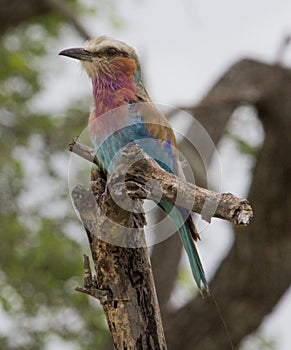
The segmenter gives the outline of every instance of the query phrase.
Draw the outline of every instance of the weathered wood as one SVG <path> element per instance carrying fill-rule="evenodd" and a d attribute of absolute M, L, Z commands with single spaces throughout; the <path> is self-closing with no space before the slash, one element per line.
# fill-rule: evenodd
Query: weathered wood
<path fill-rule="evenodd" d="M 236 224 L 247 225 L 252 215 L 252 210 L 247 200 L 238 198 L 231 194 L 221 194 L 198 187 L 174 176 L 165 171 L 137 145 L 132 145 L 124 149 L 120 163 L 108 179 L 104 179 L 104 174 L 97 170 L 93 173 L 90 192 L 78 184 L 72 192 L 73 199 L 87 232 L 95 268 L 96 276 L 93 277 L 89 266 L 88 258 L 84 258 L 85 281 L 84 288 L 76 289 L 100 300 L 104 310 L 116 349 L 166 349 L 166 346 L 148 252 L 146 246 L 143 228 L 146 223 L 142 207 L 142 200 L 148 198 L 156 201 L 161 198 L 199 213 L 208 221 L 214 216 L 226 219 Z M 81 145 L 75 138 L 69 146 L 70 151 L 99 166 L 94 149 Z"/>
<path fill-rule="evenodd" d="M 85 278 L 84 288 L 76 289 L 99 299 L 103 307 L 112 336 L 115 348 L 119 350 L 142 349 L 166 350 L 166 345 L 150 262 L 149 255 L 145 242 L 143 227 L 145 223 L 145 219 L 141 209 L 141 201 L 135 201 L 130 212 L 119 209 L 105 188 L 105 181 L 100 180 L 101 173 L 96 172 L 92 190 L 88 190 L 79 185 L 74 188 L 72 195 L 75 205 L 80 215 L 87 232 L 90 244 L 96 274 L 93 278 L 88 262 L 88 258 L 84 258 Z M 107 242 L 112 240 L 118 245 L 114 245 Z M 134 249 L 126 245 L 138 247 Z"/>
<path fill-rule="evenodd" d="M 137 145 L 133 145 L 124 149 L 121 161 L 115 172 L 111 176 L 110 192 L 114 194 L 115 202 L 123 203 L 130 198 L 137 199 L 148 199 L 152 200 L 165 199 L 169 202 L 189 209 L 201 215 L 204 220 L 210 222 L 212 217 L 215 217 L 227 220 L 236 225 L 247 225 L 253 215 L 252 209 L 249 203 L 246 199 L 241 199 L 230 193 L 219 193 L 199 187 L 173 175 L 167 172 L 160 167 L 157 162 L 150 157 Z M 94 150 L 88 147 L 81 145 L 76 139 L 70 145 L 70 150 L 89 161 L 98 165 Z"/>

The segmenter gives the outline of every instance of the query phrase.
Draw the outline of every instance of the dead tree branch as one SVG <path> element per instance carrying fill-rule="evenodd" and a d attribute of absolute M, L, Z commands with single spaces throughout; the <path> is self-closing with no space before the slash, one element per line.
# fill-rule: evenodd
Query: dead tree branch
<path fill-rule="evenodd" d="M 155 200 L 164 199 L 173 204 L 188 208 L 201 215 L 204 220 L 210 222 L 212 217 L 215 217 L 227 220 L 236 225 L 247 225 L 253 215 L 252 209 L 249 203 L 246 199 L 241 199 L 230 193 L 218 193 L 208 190 L 187 182 L 164 170 L 138 146 L 134 145 L 124 149 L 121 161 L 115 172 L 111 176 L 111 182 L 115 184 L 110 186 L 110 190 L 116 200 L 121 201 L 127 194 L 130 198 L 137 199 L 146 199 Z M 89 161 L 98 164 L 94 150 L 88 147 L 81 145 L 76 139 L 70 145 L 70 150 Z"/>
<path fill-rule="evenodd" d="M 80 214 L 82 221 L 87 232 L 93 259 L 96 275 L 92 276 L 88 258 L 84 256 L 84 270 L 85 276 L 84 287 L 76 289 L 79 291 L 90 295 L 98 299 L 103 307 L 114 343 L 115 349 L 126 349 L 130 350 L 137 349 L 146 350 L 151 349 L 166 350 L 166 344 L 155 289 L 148 251 L 146 247 L 143 229 L 145 223 L 144 214 L 134 214 L 135 210 L 140 212 L 141 201 L 136 201 L 132 213 L 119 209 L 109 194 L 105 195 L 105 181 L 96 181 L 103 175 L 95 171 L 94 193 L 79 185 L 74 188 L 72 195 L 75 205 Z M 123 246 L 107 243 L 113 237 Z M 134 249 L 125 247 L 129 242 L 139 248 Z M 95 197 L 103 199 L 97 202 Z"/>
<path fill-rule="evenodd" d="M 144 199 L 151 199 L 156 201 L 162 198 L 181 206 L 186 206 L 199 213 L 209 221 L 214 216 L 228 220 L 236 224 L 246 225 L 252 216 L 252 209 L 247 201 L 238 198 L 231 194 L 221 194 L 207 190 L 186 182 L 166 172 L 138 146 L 134 145 L 124 149 L 120 163 L 113 174 L 105 181 L 98 170 L 94 171 L 90 191 L 79 185 L 74 188 L 72 195 L 76 207 L 79 212 L 88 236 L 96 273 L 93 278 L 90 268 L 88 258 L 84 256 L 84 287 L 76 289 L 98 299 L 103 307 L 116 349 L 166 349 L 165 341 L 149 257 L 146 245 L 143 229 L 146 222 L 141 206 Z M 80 144 L 75 138 L 69 146 L 70 151 L 97 165 L 98 163 L 94 150 Z M 118 203 L 124 204 L 130 202 L 130 211 L 120 207 Z"/>
<path fill-rule="evenodd" d="M 278 51 L 276 55 L 275 64 L 280 65 L 282 65 L 284 60 L 284 57 L 288 48 L 290 48 L 291 38 L 291 34 L 290 34 L 288 35 L 287 35 L 282 39 L 278 48 Z"/>

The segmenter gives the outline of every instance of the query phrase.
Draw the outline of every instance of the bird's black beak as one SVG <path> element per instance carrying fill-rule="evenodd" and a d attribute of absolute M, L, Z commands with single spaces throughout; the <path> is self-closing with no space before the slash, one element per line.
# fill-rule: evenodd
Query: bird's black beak
<path fill-rule="evenodd" d="M 66 49 L 59 52 L 59 55 L 61 55 L 69 57 L 80 60 L 91 61 L 94 54 L 91 52 L 87 51 L 82 48 L 69 48 L 71 49 Z"/>

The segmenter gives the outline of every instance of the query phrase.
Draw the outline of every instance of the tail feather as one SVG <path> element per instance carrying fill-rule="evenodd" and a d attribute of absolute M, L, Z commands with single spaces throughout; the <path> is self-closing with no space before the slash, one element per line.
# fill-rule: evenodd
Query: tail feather
<path fill-rule="evenodd" d="M 177 208 L 170 203 L 162 200 L 159 204 L 170 216 L 175 222 L 177 226 L 182 240 L 188 257 L 194 279 L 201 293 L 203 294 L 203 292 L 209 293 L 208 289 L 208 285 L 199 255 L 194 242 L 194 237 L 199 237 L 196 230 L 195 226 L 191 218 L 185 219 L 187 210 L 183 210 L 182 208 Z"/>
<path fill-rule="evenodd" d="M 191 233 L 189 233 L 189 229 L 187 224 L 183 224 L 179 229 L 179 232 L 182 240 L 185 247 L 191 268 L 194 279 L 200 291 L 202 292 L 205 290 L 208 294 L 208 285 L 203 267 L 196 247 L 193 239 Z"/>

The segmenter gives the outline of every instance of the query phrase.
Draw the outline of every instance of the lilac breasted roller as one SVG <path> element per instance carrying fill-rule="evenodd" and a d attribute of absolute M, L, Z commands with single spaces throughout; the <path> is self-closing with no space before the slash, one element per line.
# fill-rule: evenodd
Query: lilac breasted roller
<path fill-rule="evenodd" d="M 156 160 L 163 169 L 180 177 L 184 177 L 179 160 L 174 133 L 166 118 L 153 104 L 144 86 L 139 59 L 134 49 L 125 43 L 105 36 L 87 41 L 83 48 L 72 48 L 61 51 L 59 54 L 80 60 L 92 81 L 95 110 L 89 116 L 89 127 L 91 138 L 96 150 L 98 161 L 105 172 L 110 173 L 114 170 L 120 149 L 130 143 L 138 144 L 149 156 Z M 175 222 L 186 250 L 189 260 L 193 276 L 200 291 L 209 291 L 205 275 L 194 241 L 199 238 L 190 211 L 184 208 L 176 206 L 164 200 L 160 200 L 158 204 Z M 120 113 L 114 113 L 110 115 L 110 111 L 114 111 L 117 107 L 121 108 Z"/>

